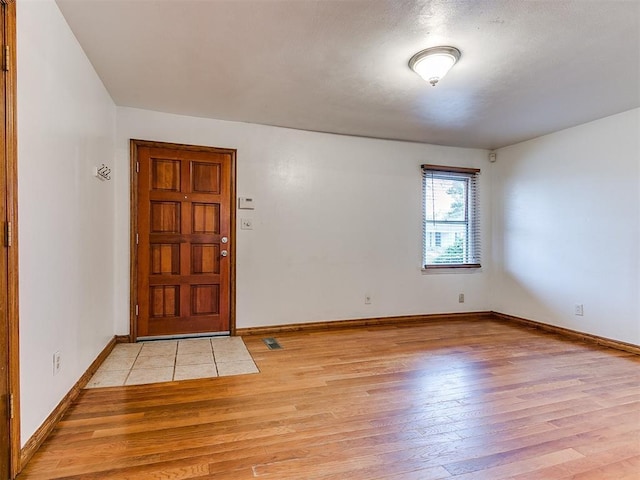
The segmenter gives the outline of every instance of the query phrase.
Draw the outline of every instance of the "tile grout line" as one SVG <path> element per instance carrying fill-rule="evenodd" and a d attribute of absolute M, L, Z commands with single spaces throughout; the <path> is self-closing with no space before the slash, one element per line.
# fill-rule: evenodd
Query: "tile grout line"
<path fill-rule="evenodd" d="M 212 354 L 214 369 L 215 369 L 216 377 L 219 377 L 219 371 L 216 358 L 215 351 L 213 347 L 213 338 L 211 338 L 210 341 L 212 350 Z"/>
<path fill-rule="evenodd" d="M 133 362 L 132 362 L 127 374 L 121 386 L 125 386 L 127 381 L 130 376 L 134 366 L 137 361 L 142 350 L 142 346 L 141 346 L 136 355 Z"/>
<path fill-rule="evenodd" d="M 172 381 L 175 381 L 176 368 L 177 362 L 177 358 L 179 346 L 180 342 L 178 341 L 177 340 L 174 354 L 173 365 Z"/>

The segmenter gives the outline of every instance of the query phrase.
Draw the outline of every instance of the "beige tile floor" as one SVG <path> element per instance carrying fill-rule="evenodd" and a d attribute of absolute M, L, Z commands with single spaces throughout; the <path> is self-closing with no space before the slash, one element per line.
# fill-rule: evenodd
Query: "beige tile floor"
<path fill-rule="evenodd" d="M 114 349 L 89 382 L 85 388 L 93 388 L 142 384 L 223 376 L 257 373 L 259 372 L 241 337 L 214 337 L 206 338 L 144 342 L 131 344 L 117 344 Z"/>

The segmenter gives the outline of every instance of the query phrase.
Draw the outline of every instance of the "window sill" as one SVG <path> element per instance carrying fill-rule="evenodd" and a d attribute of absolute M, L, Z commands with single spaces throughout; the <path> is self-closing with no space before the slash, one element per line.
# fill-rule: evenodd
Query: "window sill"
<path fill-rule="evenodd" d="M 482 268 L 480 264 L 465 264 L 463 265 L 443 265 L 423 267 L 421 270 L 422 274 L 432 274 L 461 273 L 475 273 L 482 272 Z"/>

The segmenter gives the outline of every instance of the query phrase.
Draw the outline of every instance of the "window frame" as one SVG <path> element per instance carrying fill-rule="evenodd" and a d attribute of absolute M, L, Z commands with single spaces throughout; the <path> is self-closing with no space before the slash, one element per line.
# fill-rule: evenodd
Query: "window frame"
<path fill-rule="evenodd" d="M 423 238 L 422 245 L 422 270 L 427 271 L 447 269 L 481 269 L 480 221 L 478 185 L 479 181 L 480 169 L 474 168 L 443 166 L 441 165 L 421 164 L 422 180 L 422 234 Z M 465 201 L 465 219 L 452 221 L 440 220 L 428 220 L 426 211 L 427 203 L 427 181 L 430 173 L 443 177 L 448 174 L 455 178 L 467 178 L 467 183 Z M 427 251 L 432 247 L 428 241 L 429 233 L 438 233 L 433 231 L 427 232 L 427 226 L 430 222 L 434 223 L 464 225 L 465 229 L 464 238 L 466 255 L 467 257 L 463 263 L 427 263 Z"/>

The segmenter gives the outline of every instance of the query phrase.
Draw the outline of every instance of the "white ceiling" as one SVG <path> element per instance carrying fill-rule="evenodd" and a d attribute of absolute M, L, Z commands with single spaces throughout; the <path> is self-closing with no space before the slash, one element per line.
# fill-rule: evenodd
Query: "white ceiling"
<path fill-rule="evenodd" d="M 640 0 L 562 0 L 540 1 L 500 0 L 56 0 L 60 8 L 117 105 L 202 117 L 290 127 L 300 129 L 468 147 L 496 148 L 640 106 Z M 410 57 L 419 50 L 436 45 L 453 45 L 463 52 L 460 61 L 436 87 L 431 87 L 407 67 Z"/>

